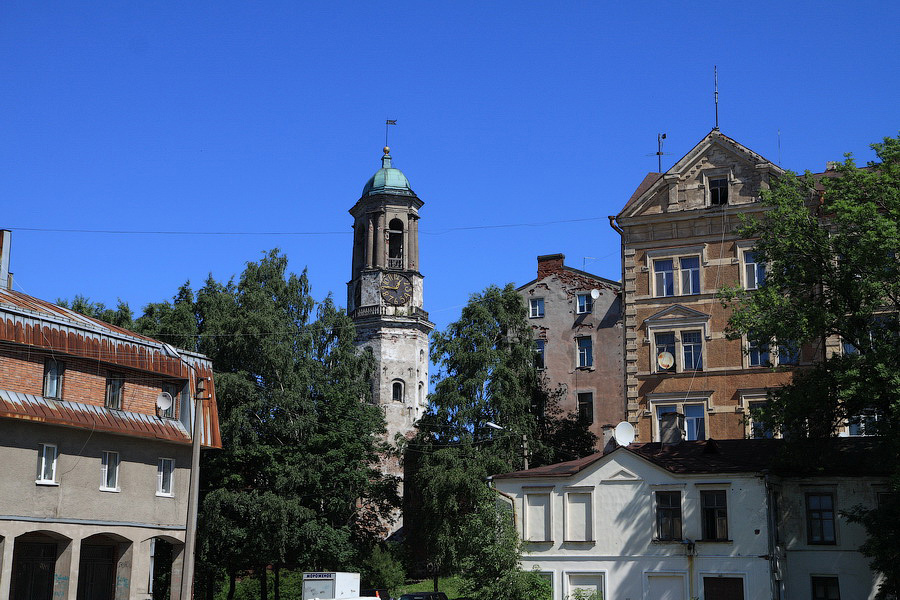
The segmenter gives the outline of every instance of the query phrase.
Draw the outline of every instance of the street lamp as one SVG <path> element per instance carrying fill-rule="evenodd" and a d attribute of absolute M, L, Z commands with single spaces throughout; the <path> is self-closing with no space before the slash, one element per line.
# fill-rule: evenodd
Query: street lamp
<path fill-rule="evenodd" d="M 522 449 L 523 465 L 523 470 L 528 470 L 528 455 L 527 434 L 522 433 Z M 516 433 L 503 426 L 497 424 L 491 421 L 484 423 L 487 427 L 498 430 L 505 430 Z"/>

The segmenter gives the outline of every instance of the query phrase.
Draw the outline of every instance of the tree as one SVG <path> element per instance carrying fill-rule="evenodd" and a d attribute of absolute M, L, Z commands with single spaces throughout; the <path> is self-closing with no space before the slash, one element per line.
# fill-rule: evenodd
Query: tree
<path fill-rule="evenodd" d="M 133 313 L 128 304 L 121 299 L 118 299 L 116 309 L 109 308 L 103 302 L 94 302 L 84 295 L 76 294 L 71 303 L 66 299 L 57 299 L 56 304 L 116 326 L 128 329 L 134 329 Z"/>
<path fill-rule="evenodd" d="M 556 459 L 547 435 L 572 430 L 572 439 L 586 440 L 586 446 L 571 445 L 566 449 L 591 453 L 594 440 L 584 426 L 572 428 L 558 423 L 558 415 L 547 414 L 554 397 L 543 387 L 534 366 L 535 348 L 522 299 L 511 284 L 502 289 L 492 286 L 473 296 L 463 309 L 459 320 L 432 336 L 431 360 L 439 368 L 434 377 L 435 391 L 429 398 L 431 407 L 419 423 L 419 433 L 405 448 L 406 469 L 413 474 L 408 484 L 414 488 L 415 508 L 407 511 L 406 525 L 413 531 L 407 536 L 415 546 L 410 552 L 430 564 L 434 576 L 464 571 L 467 558 L 472 556 L 473 547 L 465 532 L 467 523 L 481 514 L 486 489 L 485 480 L 489 475 L 523 468 L 527 456 L 531 456 L 530 467 Z M 513 560 L 502 564 L 518 566 L 518 555 L 513 551 Z M 501 430 L 488 426 L 489 422 L 502 426 Z"/>
<path fill-rule="evenodd" d="M 745 221 L 740 234 L 755 239 L 757 258 L 768 265 L 763 286 L 756 290 L 726 289 L 721 296 L 735 308 L 729 322 L 729 335 L 734 338 L 745 335 L 752 344 L 769 344 L 773 353 L 792 353 L 802 346 L 815 348 L 818 360 L 814 367 L 796 372 L 791 384 L 770 392 L 768 404 L 755 416 L 793 440 L 811 440 L 833 436 L 840 425 L 857 423 L 882 436 L 884 449 L 895 465 L 900 465 L 900 356 L 898 349 L 898 304 L 900 288 L 900 138 L 885 138 L 883 143 L 872 144 L 878 159 L 859 169 L 849 153 L 832 176 L 815 177 L 807 172 L 802 178 L 789 173 L 773 182 L 771 189 L 762 193 L 762 203 L 767 210 L 763 217 Z M 870 541 L 863 549 L 876 559 L 872 566 L 886 575 L 881 597 L 900 593 L 900 563 L 896 559 L 899 543 L 891 528 L 869 526 L 880 522 L 876 511 L 858 511 L 855 518 L 869 527 Z M 845 352 L 825 355 L 826 340 L 841 339 Z"/>

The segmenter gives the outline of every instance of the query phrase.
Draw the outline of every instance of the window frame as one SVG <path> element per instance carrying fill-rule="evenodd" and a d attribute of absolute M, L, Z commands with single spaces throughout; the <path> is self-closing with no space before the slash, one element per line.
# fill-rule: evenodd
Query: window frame
<path fill-rule="evenodd" d="M 158 462 L 156 497 L 174 497 L 175 464 L 175 460 L 172 458 L 159 457 Z M 165 489 L 165 474 L 167 470 L 169 475 L 168 480 L 169 483 L 168 490 Z M 168 464 L 168 469 L 165 468 Z"/>
<path fill-rule="evenodd" d="M 577 487 L 564 490 L 564 530 L 563 534 L 564 542 L 591 543 L 595 542 L 594 513 L 594 503 L 593 488 L 589 487 Z M 570 496 L 587 496 L 587 512 L 585 525 L 586 531 L 585 539 L 577 539 L 571 535 L 570 525 L 571 509 Z"/>
<path fill-rule="evenodd" d="M 545 315 L 545 299 L 542 297 L 529 298 L 529 318 L 543 318 Z"/>
<path fill-rule="evenodd" d="M 589 425 L 594 424 L 594 396 L 593 391 L 580 391 L 576 393 L 576 412 L 580 421 L 583 417 L 585 423 Z M 583 415 L 582 406 L 588 406 L 587 414 Z M 588 397 L 586 402 L 584 397 Z"/>
<path fill-rule="evenodd" d="M 63 395 L 63 388 L 65 376 L 65 363 L 53 357 L 46 357 L 44 365 L 44 370 L 42 394 L 44 398 L 62 399 Z M 51 365 L 56 365 L 55 387 L 56 389 L 56 394 L 48 394 L 48 390 L 52 372 Z"/>
<path fill-rule="evenodd" d="M 707 192 L 707 205 L 711 207 L 724 206 L 729 205 L 730 188 L 731 182 L 727 173 L 723 174 L 710 174 L 706 176 Z"/>
<path fill-rule="evenodd" d="M 578 292 L 576 295 L 576 314 L 589 314 L 593 313 L 594 304 L 594 300 L 590 292 Z"/>
<path fill-rule="evenodd" d="M 169 409 L 164 411 L 158 410 L 158 416 L 169 419 L 176 419 L 176 408 L 181 402 L 181 397 L 184 392 L 188 382 L 184 382 L 179 389 L 179 382 L 173 381 L 171 382 L 164 382 L 161 387 L 161 391 L 168 393 L 172 396 L 173 402 Z"/>
<path fill-rule="evenodd" d="M 699 372 L 703 372 L 703 351 L 704 347 L 702 330 L 681 330 L 679 333 L 681 339 L 682 355 L 682 371 Z M 685 335 L 697 335 L 697 340 L 689 343 L 685 340 Z M 688 348 L 691 349 L 692 360 L 689 367 L 688 355 Z M 699 352 L 695 350 L 699 346 Z M 676 342 L 678 337 L 676 335 Z"/>
<path fill-rule="evenodd" d="M 702 294 L 701 273 L 702 260 L 700 256 L 695 254 L 678 255 L 679 287 L 680 296 L 693 295 Z M 684 267 L 682 262 L 686 259 L 696 259 L 697 263 L 697 267 Z M 690 284 L 690 291 L 685 291 L 685 275 L 688 275 L 687 280 Z M 694 289 L 696 284 L 696 290 Z"/>
<path fill-rule="evenodd" d="M 59 453 L 57 444 L 39 443 L 38 446 L 37 463 L 35 484 L 40 485 L 47 485 L 54 486 L 58 485 L 57 476 L 57 470 Z M 51 478 L 44 477 L 47 471 L 47 459 L 48 449 L 52 449 L 53 456 L 50 464 Z"/>
<path fill-rule="evenodd" d="M 576 368 L 581 369 L 593 369 L 593 338 L 589 335 L 581 335 L 575 337 L 576 349 Z"/>
<path fill-rule="evenodd" d="M 673 541 L 682 542 L 684 529 L 683 521 L 682 494 L 680 490 L 654 490 L 654 504 L 655 532 L 654 541 L 667 542 Z M 668 535 L 663 536 L 663 515 L 668 515 L 667 517 L 671 522 L 669 529 Z M 663 497 L 668 498 L 677 497 L 677 507 L 673 505 L 663 506 L 661 500 Z M 677 535 L 674 525 L 677 520 Z M 677 510 L 677 517 L 675 514 Z"/>
<path fill-rule="evenodd" d="M 651 260 L 652 267 L 654 291 L 654 297 L 661 298 L 678 296 L 675 282 L 676 280 L 675 274 L 676 270 L 675 265 L 675 257 L 659 257 Z M 657 268 L 657 265 L 666 262 L 670 263 L 672 267 L 668 270 L 661 270 Z M 666 293 L 670 286 L 672 293 Z M 661 287 L 663 291 L 660 291 Z"/>
<path fill-rule="evenodd" d="M 123 410 L 124 402 L 125 378 L 124 374 L 117 372 L 108 372 L 106 380 L 105 399 L 104 404 L 105 408 L 112 410 Z M 115 398 L 112 397 L 115 392 Z"/>
<path fill-rule="evenodd" d="M 553 542 L 553 489 L 548 487 L 546 488 L 523 488 L 523 525 L 522 538 L 524 542 L 541 543 Z M 541 534 L 543 539 L 531 539 L 532 530 L 529 515 L 529 498 L 538 496 L 546 497 L 546 509 L 544 513 L 545 521 L 545 525 Z"/>
<path fill-rule="evenodd" d="M 668 412 L 675 412 L 684 415 L 684 441 L 700 441 L 708 439 L 706 428 L 706 416 L 709 411 L 707 406 L 709 398 L 705 395 L 685 398 L 683 393 L 676 396 L 665 395 L 667 397 L 653 398 L 649 400 L 649 407 L 651 412 L 653 441 L 657 442 L 661 441 L 660 416 Z M 697 406 L 702 407 L 702 436 L 695 439 L 690 438 L 690 428 L 689 419 L 696 422 L 696 417 L 688 418 L 686 408 Z M 660 413 L 660 409 L 671 409 Z"/>
<path fill-rule="evenodd" d="M 837 527 L 835 493 L 832 491 L 823 491 L 805 492 L 804 499 L 805 517 L 807 533 L 807 544 L 816 546 L 837 544 Z M 829 497 L 831 505 L 830 509 L 818 508 L 813 509 L 810 505 L 810 499 L 813 497 Z M 831 535 L 829 540 L 825 534 L 825 528 L 824 523 L 831 522 Z M 814 540 L 814 532 L 820 534 L 822 539 L 818 540 Z M 830 518 L 826 519 L 818 513 L 830 513 Z M 820 523 L 816 527 L 814 523 Z"/>
<path fill-rule="evenodd" d="M 535 339 L 535 368 L 538 370 L 546 370 L 546 339 Z"/>
<path fill-rule="evenodd" d="M 705 371 L 707 345 L 706 324 L 684 324 L 669 328 L 657 326 L 649 329 L 647 338 L 650 342 L 651 348 L 651 356 L 650 373 L 657 374 L 688 373 L 701 372 Z M 699 369 L 686 369 L 684 335 L 686 333 L 691 334 L 695 333 L 699 334 Z M 662 335 L 672 335 L 674 351 L 671 352 L 675 361 L 670 369 L 662 369 L 657 362 L 662 347 L 668 348 L 671 344 L 661 344 L 657 338 Z"/>
<path fill-rule="evenodd" d="M 741 280 L 743 288 L 748 291 L 757 290 L 765 284 L 767 265 L 765 262 L 759 262 L 757 258 L 758 251 L 751 247 L 740 248 Z M 753 285 L 751 286 L 749 267 L 753 265 L 752 271 L 753 273 Z M 753 261 L 748 260 L 748 255 L 752 255 Z"/>
<path fill-rule="evenodd" d="M 405 398 L 406 387 L 404 381 L 400 379 L 394 379 L 391 383 L 391 396 L 392 402 L 405 403 Z M 399 394 L 396 393 L 399 385 Z"/>
<path fill-rule="evenodd" d="M 709 489 L 707 490 L 700 490 L 700 504 L 702 541 L 719 542 L 729 542 L 728 509 L 727 490 L 723 489 Z M 709 505 L 708 499 L 713 497 L 717 500 L 721 497 L 722 505 Z M 720 532 L 720 519 L 724 519 L 724 524 Z"/>
<path fill-rule="evenodd" d="M 839 577 L 837 576 L 812 575 L 810 578 L 811 584 L 811 600 L 840 600 L 840 586 Z M 817 595 L 816 583 L 824 584 L 826 586 L 825 591 L 825 595 Z M 830 596 L 828 586 L 833 583 L 837 589 L 837 597 Z"/>
<path fill-rule="evenodd" d="M 646 250 L 643 257 L 644 264 L 640 270 L 649 274 L 648 289 L 649 295 L 654 298 L 664 298 L 682 296 L 695 295 L 703 293 L 703 270 L 707 266 L 706 255 L 706 244 L 689 246 Z M 656 268 L 656 262 L 666 260 L 672 261 L 672 295 L 661 293 Z M 683 285 L 685 272 L 693 272 L 694 268 L 682 268 L 682 259 L 697 258 L 696 276 L 697 290 L 693 290 L 694 280 L 691 276 L 691 290 L 686 292 Z"/>
<path fill-rule="evenodd" d="M 119 472 L 120 462 L 119 453 L 115 451 L 103 451 L 101 457 L 101 481 L 100 490 L 110 492 L 120 492 L 119 481 Z M 114 465 L 113 471 L 114 485 L 110 486 L 109 476 L 110 470 L 111 458 L 115 458 L 112 462 Z"/>

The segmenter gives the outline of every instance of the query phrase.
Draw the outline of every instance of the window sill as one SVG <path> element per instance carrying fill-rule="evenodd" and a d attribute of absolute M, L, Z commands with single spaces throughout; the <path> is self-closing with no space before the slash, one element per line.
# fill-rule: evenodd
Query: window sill
<path fill-rule="evenodd" d="M 174 494 L 170 493 L 156 492 L 156 497 L 167 498 L 174 498 Z"/>
<path fill-rule="evenodd" d="M 575 370 L 582 371 L 593 371 L 596 369 L 592 366 L 579 366 L 575 368 L 577 369 Z"/>
<path fill-rule="evenodd" d="M 727 544 L 734 544 L 733 540 L 729 539 L 710 539 L 708 540 L 704 539 L 695 540 L 695 543 L 701 543 L 708 544 L 712 543 Z"/>
<path fill-rule="evenodd" d="M 577 544 L 592 545 L 596 543 L 596 541 L 594 540 L 564 540 L 563 544 Z"/>
<path fill-rule="evenodd" d="M 35 480 L 35 484 L 37 485 L 44 486 L 49 486 L 58 487 L 59 483 L 54 481 L 46 480 Z"/>
<path fill-rule="evenodd" d="M 525 540 L 526 543 L 533 544 L 552 544 L 554 540 Z"/>
<path fill-rule="evenodd" d="M 650 541 L 654 544 L 665 545 L 682 545 L 684 541 L 677 539 L 659 539 L 655 538 Z"/>
<path fill-rule="evenodd" d="M 529 316 L 529 319 L 537 319 L 545 317 L 543 316 L 545 315 L 541 315 L 539 316 Z"/>
<path fill-rule="evenodd" d="M 120 488 L 113 488 L 101 487 L 100 486 L 99 491 L 104 492 L 120 493 Z"/>

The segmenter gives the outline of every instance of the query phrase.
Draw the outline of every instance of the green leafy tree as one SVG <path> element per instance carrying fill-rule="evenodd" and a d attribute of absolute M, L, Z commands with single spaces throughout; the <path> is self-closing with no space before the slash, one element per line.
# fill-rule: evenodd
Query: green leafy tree
<path fill-rule="evenodd" d="M 433 335 L 430 358 L 438 368 L 429 411 L 420 422 L 418 435 L 406 446 L 405 461 L 414 504 L 408 508 L 404 526 L 409 528 L 410 554 L 421 562 L 413 568 L 427 564 L 433 576 L 463 572 L 465 562 L 474 550 L 463 533 L 466 523 L 479 513 L 488 475 L 524 468 L 527 456 L 531 457 L 529 467 L 552 461 L 556 458 L 548 436 L 565 430 L 565 424 L 557 426 L 557 415 L 548 413 L 555 398 L 542 386 L 534 366 L 534 344 L 523 301 L 511 284 L 502 289 L 492 286 L 473 296 L 463 309 L 459 320 Z M 583 440 L 585 445 L 571 444 L 564 450 L 584 454 L 591 452 L 594 440 L 582 423 L 572 438 Z M 504 568 L 518 564 L 518 555 L 513 551 Z M 488 422 L 502 426 L 501 430 L 491 427 Z"/>
<path fill-rule="evenodd" d="M 771 189 L 762 193 L 762 202 L 767 210 L 762 218 L 746 221 L 740 234 L 754 239 L 758 258 L 768 264 L 764 284 L 757 290 L 726 289 L 722 295 L 734 308 L 728 327 L 732 338 L 744 335 L 755 344 L 769 344 L 773 353 L 792 353 L 803 346 L 817 350 L 817 363 L 811 368 L 796 372 L 791 384 L 770 392 L 768 405 L 755 416 L 793 440 L 813 440 L 833 436 L 839 426 L 856 421 L 882 436 L 883 451 L 891 458 L 889 464 L 900 465 L 900 354 L 898 350 L 898 303 L 900 291 L 900 138 L 888 138 L 873 146 L 878 159 L 859 169 L 850 155 L 838 165 L 833 177 L 796 176 L 789 173 L 773 182 Z M 900 543 L 890 528 L 877 525 L 882 521 L 877 510 L 858 510 L 854 517 L 868 528 L 871 538 L 862 550 L 875 559 L 872 566 L 886 575 L 880 595 L 900 594 L 900 561 L 896 560 Z M 825 340 L 840 338 L 846 350 L 833 356 L 825 356 Z"/>
<path fill-rule="evenodd" d="M 70 302 L 66 299 L 58 299 L 56 304 L 63 307 L 100 320 L 115 326 L 130 329 L 134 329 L 133 313 L 128 304 L 119 298 L 115 309 L 107 307 L 104 303 L 91 301 L 90 298 L 77 293 L 73 300 Z"/>

